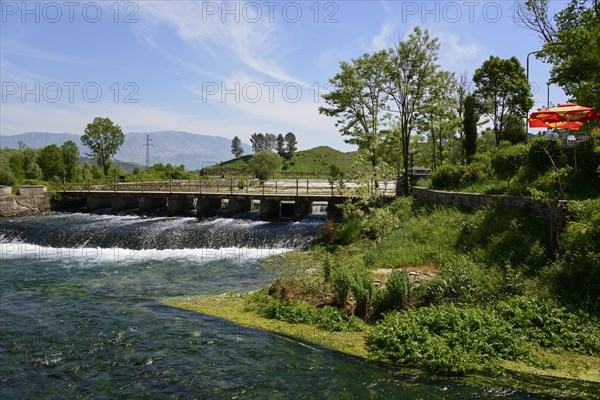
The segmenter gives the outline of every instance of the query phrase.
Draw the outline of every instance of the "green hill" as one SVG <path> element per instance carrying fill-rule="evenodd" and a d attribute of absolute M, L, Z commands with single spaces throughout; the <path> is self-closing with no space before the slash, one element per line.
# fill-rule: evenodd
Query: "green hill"
<path fill-rule="evenodd" d="M 279 176 L 289 175 L 290 176 L 309 176 L 316 177 L 320 176 L 325 177 L 330 174 L 330 165 L 333 164 L 343 173 L 350 173 L 353 169 L 353 164 L 356 152 L 351 152 L 345 153 L 331 148 L 327 146 L 320 146 L 315 148 L 297 152 L 291 159 L 283 161 L 281 170 L 276 174 Z M 254 155 L 247 155 L 239 158 L 231 160 L 205 168 L 206 173 L 213 175 L 241 175 L 250 174 L 249 162 Z"/>

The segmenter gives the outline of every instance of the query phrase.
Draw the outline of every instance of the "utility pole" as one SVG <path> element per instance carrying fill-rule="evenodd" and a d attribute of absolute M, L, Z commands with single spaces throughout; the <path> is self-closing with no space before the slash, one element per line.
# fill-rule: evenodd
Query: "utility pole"
<path fill-rule="evenodd" d="M 147 136 L 146 142 L 143 146 L 147 147 L 146 148 L 146 168 L 148 168 L 150 163 L 150 147 L 153 147 L 152 143 L 152 139 L 149 138 L 149 133 Z"/>

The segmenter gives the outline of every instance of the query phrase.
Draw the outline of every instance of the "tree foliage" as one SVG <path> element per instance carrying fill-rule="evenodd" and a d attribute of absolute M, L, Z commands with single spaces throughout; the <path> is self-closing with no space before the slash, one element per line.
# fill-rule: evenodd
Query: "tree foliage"
<path fill-rule="evenodd" d="M 500 143 L 509 115 L 525 116 L 534 104 L 529 84 L 524 69 L 517 58 L 513 56 L 509 59 L 502 59 L 496 56 L 492 56 L 475 71 L 473 78 L 476 88 L 474 93 L 478 101 L 480 112 L 490 117 L 492 121 L 497 145 Z"/>
<path fill-rule="evenodd" d="M 566 7 L 554 15 L 550 15 L 549 6 L 550 0 L 529 0 L 517 5 L 516 14 L 518 24 L 537 33 L 544 43 L 542 50 L 537 56 L 552 65 L 550 81 L 562 87 L 566 94 L 573 96 L 574 100 L 580 104 L 600 108 L 600 2 L 596 0 L 570 0 Z"/>
<path fill-rule="evenodd" d="M 26 179 L 42 179 L 42 173 L 41 169 L 37 163 L 36 158 L 36 151 L 33 149 L 27 147 L 23 149 L 23 165 L 24 175 Z"/>
<path fill-rule="evenodd" d="M 281 133 L 277 135 L 276 144 L 276 153 L 283 157 L 285 156 L 285 141 L 284 137 Z"/>
<path fill-rule="evenodd" d="M 282 161 L 281 157 L 277 154 L 269 150 L 264 150 L 259 153 L 253 156 L 250 162 L 250 166 L 256 178 L 262 181 L 266 180 L 273 176 L 276 171 L 280 169 Z"/>
<path fill-rule="evenodd" d="M 291 159 L 294 154 L 296 153 L 297 149 L 297 140 L 295 135 L 293 132 L 289 132 L 285 135 L 284 139 L 285 145 L 285 156 L 286 158 Z"/>
<path fill-rule="evenodd" d="M 409 151 L 411 134 L 416 122 L 417 116 L 420 112 L 439 67 L 436 63 L 438 58 L 439 42 L 437 38 L 431 38 L 427 30 L 423 31 L 417 25 L 406 40 L 401 40 L 389 52 L 389 61 L 387 68 L 386 91 L 392 99 L 398 116 L 398 123 L 400 130 L 402 147 L 403 169 L 402 193 L 409 194 Z"/>
<path fill-rule="evenodd" d="M 61 151 L 64 164 L 65 176 L 67 180 L 73 180 L 75 176 L 75 172 L 76 166 L 80 156 L 79 150 L 77 146 L 73 141 L 69 140 L 61 145 Z"/>
<path fill-rule="evenodd" d="M 91 151 L 90 155 L 96 159 L 98 164 L 102 169 L 105 175 L 109 173 L 110 161 L 124 142 L 125 138 L 120 126 L 114 124 L 109 118 L 95 117 L 93 122 L 87 125 L 85 129 L 84 134 L 81 138 L 83 144 L 88 147 Z"/>
<path fill-rule="evenodd" d="M 365 54 L 360 57 L 349 62 L 340 62 L 341 71 L 329 80 L 333 88 L 330 92 L 322 96 L 329 107 L 320 107 L 319 112 L 328 116 L 337 118 L 336 125 L 344 136 L 348 137 L 346 143 L 355 144 L 366 154 L 374 176 L 379 164 L 380 147 L 383 140 L 382 134 L 383 114 L 389 96 L 385 89 L 385 85 L 388 78 L 384 66 L 388 64 L 388 54 L 385 50 L 372 54 Z"/>
<path fill-rule="evenodd" d="M 423 103 L 422 111 L 420 116 L 417 120 L 417 124 L 422 132 L 428 132 L 432 151 L 432 169 L 435 170 L 438 166 L 442 166 L 444 161 L 444 152 L 443 143 L 447 142 L 454 139 L 454 134 L 458 129 L 461 121 L 456 112 L 458 107 L 456 103 L 458 98 L 453 95 L 457 90 L 457 82 L 454 74 L 447 71 L 439 70 L 434 74 L 428 96 Z"/>
<path fill-rule="evenodd" d="M 253 133 L 250 139 L 253 150 L 256 154 L 266 150 L 272 150 L 276 149 L 277 135 L 270 133 L 262 134 L 264 133 Z"/>
<path fill-rule="evenodd" d="M 600 108 L 600 4 L 597 0 L 592 2 L 588 0 L 571 0 L 568 6 L 557 14 L 555 18 L 557 29 L 553 36 L 554 40 L 546 43 L 540 55 L 545 61 L 553 65 L 551 72 L 551 81 L 561 86 L 567 94 L 573 96 L 578 103 L 585 105 Z"/>
<path fill-rule="evenodd" d="M 242 143 L 238 136 L 234 136 L 231 143 L 231 151 L 235 158 L 239 158 L 244 152 L 242 145 Z"/>
<path fill-rule="evenodd" d="M 501 142 L 501 143 L 494 155 L 492 159 L 492 166 L 495 174 L 501 179 L 507 180 L 508 187 L 510 187 L 510 181 L 515 176 L 526 159 L 528 148 L 524 145 L 512 145 L 508 142 Z"/>
<path fill-rule="evenodd" d="M 52 144 L 41 149 L 37 156 L 37 162 L 41 169 L 43 174 L 43 178 L 47 180 L 51 180 L 64 177 L 65 171 L 65 166 L 61 149 L 56 145 Z"/>

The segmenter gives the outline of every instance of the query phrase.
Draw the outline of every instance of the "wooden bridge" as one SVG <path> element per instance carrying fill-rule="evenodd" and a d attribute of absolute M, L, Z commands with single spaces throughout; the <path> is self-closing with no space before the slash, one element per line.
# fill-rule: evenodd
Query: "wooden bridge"
<path fill-rule="evenodd" d="M 142 214 L 165 207 L 168 215 L 189 214 L 194 209 L 199 217 L 204 217 L 225 208 L 229 217 L 258 208 L 261 220 L 291 219 L 296 222 L 311 213 L 314 203 L 326 204 L 328 217 L 335 218 L 339 215 L 338 205 L 353 197 L 352 192 L 360 186 L 355 183 L 346 183 L 321 180 L 291 179 L 260 182 L 252 179 L 237 180 L 229 179 L 190 181 L 166 181 L 90 183 L 77 186 L 69 185 L 62 193 L 64 207 L 84 207 L 89 211 L 106 208 L 110 208 L 113 213 L 136 209 Z M 378 189 L 383 196 L 395 196 L 395 184 L 390 182 L 378 184 Z"/>

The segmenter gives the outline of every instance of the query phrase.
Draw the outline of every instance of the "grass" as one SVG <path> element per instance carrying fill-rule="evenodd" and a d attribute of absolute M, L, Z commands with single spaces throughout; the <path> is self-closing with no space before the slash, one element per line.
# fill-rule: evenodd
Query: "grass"
<path fill-rule="evenodd" d="M 326 177 L 330 175 L 330 165 L 333 164 L 337 166 L 341 172 L 347 175 L 352 173 L 353 169 L 353 164 L 356 152 L 352 152 L 344 153 L 326 146 L 321 146 L 311 149 L 297 152 L 292 158 L 283 162 L 280 170 L 276 171 L 276 175 L 281 176 L 289 175 L 298 176 L 311 176 Z M 207 172 L 215 174 L 238 175 L 251 174 L 249 163 L 254 155 L 246 155 L 239 158 L 223 162 L 206 168 Z"/>
<path fill-rule="evenodd" d="M 545 349 L 538 349 L 537 356 L 552 366 L 549 368 L 536 367 L 521 361 L 513 361 L 503 360 L 501 364 L 506 369 L 517 372 L 522 372 L 539 376 L 580 380 L 590 382 L 600 383 L 600 357 L 572 353 L 564 351 L 552 351 Z"/>

